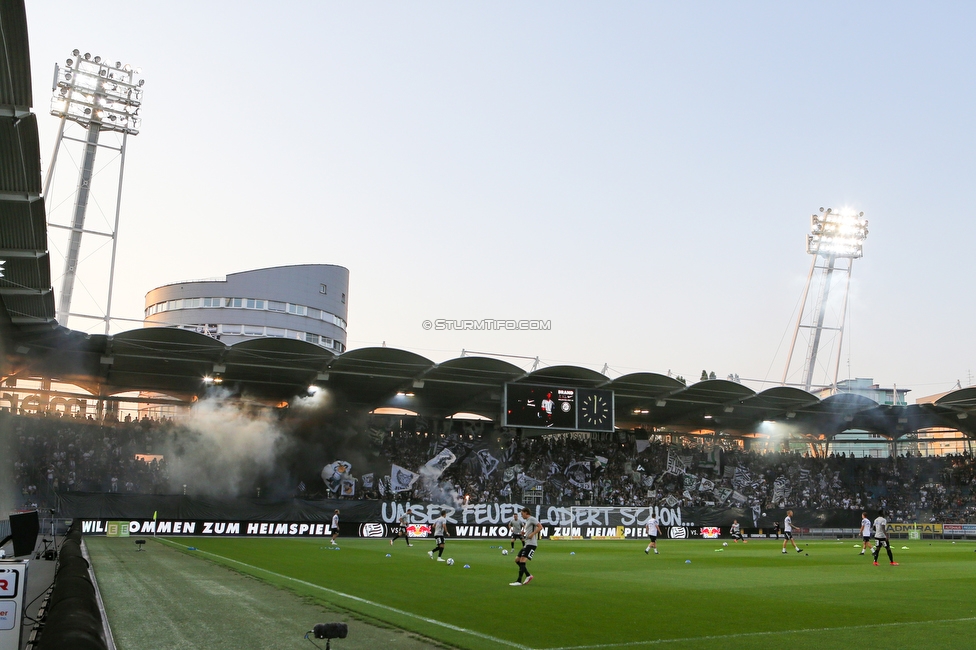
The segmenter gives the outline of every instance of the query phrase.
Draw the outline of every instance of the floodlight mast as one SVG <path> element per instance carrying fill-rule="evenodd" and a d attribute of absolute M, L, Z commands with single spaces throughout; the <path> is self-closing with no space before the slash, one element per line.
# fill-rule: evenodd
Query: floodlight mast
<path fill-rule="evenodd" d="M 787 383 L 800 329 L 812 330 L 802 373 L 803 379 L 799 385 L 808 392 L 814 388 L 813 381 L 823 331 L 837 331 L 837 339 L 832 381 L 829 386 L 817 386 L 836 390 L 840 361 L 853 260 L 863 256 L 863 243 L 868 233 L 868 223 L 862 214 L 844 210 L 836 212 L 831 208 L 821 208 L 819 213 L 811 216 L 811 233 L 807 235 L 807 251 L 813 258 L 805 287 L 782 381 L 782 385 L 796 385 Z M 835 327 L 825 326 L 828 301 L 835 273 L 843 273 L 844 288 L 839 321 Z M 821 272 L 820 285 L 810 322 L 804 324 L 804 315 L 814 275 L 818 268 Z M 839 260 L 847 260 L 846 267 L 838 264 Z"/>
<path fill-rule="evenodd" d="M 112 238 L 112 247 L 107 302 L 104 316 L 75 315 L 105 320 L 105 334 L 109 333 L 116 252 L 127 136 L 138 134 L 141 121 L 139 114 L 145 80 L 138 77 L 141 72 L 119 62 L 111 65 L 100 57 L 74 50 L 62 69 L 56 63 L 51 114 L 61 118 L 58 136 L 44 185 L 45 201 L 49 195 L 50 186 L 60 147 L 65 137 L 65 124 L 69 120 L 87 129 L 74 206 L 71 226 L 49 223 L 48 226 L 70 230 L 57 309 L 57 321 L 64 326 L 71 315 L 71 304 L 83 233 L 87 232 Z M 121 148 L 108 147 L 121 153 L 114 227 L 111 233 L 93 233 L 84 229 L 96 154 L 99 146 L 99 134 L 104 131 L 114 131 L 122 134 Z"/>

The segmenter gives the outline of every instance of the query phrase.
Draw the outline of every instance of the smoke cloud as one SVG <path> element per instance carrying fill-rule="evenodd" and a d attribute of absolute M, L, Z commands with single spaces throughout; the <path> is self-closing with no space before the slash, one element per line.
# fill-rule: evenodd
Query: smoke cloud
<path fill-rule="evenodd" d="M 170 478 L 170 490 L 179 494 L 185 485 L 188 494 L 224 497 L 246 494 L 264 478 L 275 473 L 277 459 L 286 440 L 285 435 L 271 415 L 263 411 L 252 412 L 230 400 L 224 394 L 202 400 L 194 405 L 178 433 L 164 452 Z"/>
<path fill-rule="evenodd" d="M 14 448 L 14 433 L 11 426 L 9 417 L 5 413 L 0 413 L 0 519 L 6 519 L 19 502 L 19 498 L 16 492 L 13 463 L 15 455 L 13 452 Z"/>

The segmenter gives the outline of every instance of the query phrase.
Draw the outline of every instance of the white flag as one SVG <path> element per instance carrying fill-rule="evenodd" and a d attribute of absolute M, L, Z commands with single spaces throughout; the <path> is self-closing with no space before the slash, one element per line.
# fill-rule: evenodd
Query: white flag
<path fill-rule="evenodd" d="M 476 456 L 480 462 L 482 470 L 482 475 L 485 479 L 493 473 L 499 464 L 499 460 L 493 456 L 491 454 L 488 449 L 481 449 L 476 452 Z"/>
<path fill-rule="evenodd" d="M 416 481 L 420 478 L 419 474 L 412 472 L 394 464 L 391 469 L 390 482 L 392 492 L 400 492 L 410 490 Z"/>
<path fill-rule="evenodd" d="M 429 475 L 435 478 L 439 477 L 446 469 L 456 461 L 456 456 L 449 448 L 445 448 L 425 464 L 425 475 Z"/>

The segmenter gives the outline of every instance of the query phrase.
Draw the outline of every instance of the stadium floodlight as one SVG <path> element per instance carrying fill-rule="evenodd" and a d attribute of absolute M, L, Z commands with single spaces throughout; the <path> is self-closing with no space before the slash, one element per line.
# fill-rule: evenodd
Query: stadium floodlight
<path fill-rule="evenodd" d="M 61 119 L 59 133 L 43 188 L 47 200 L 61 142 L 65 139 L 65 127 L 68 120 L 77 124 L 88 131 L 84 144 L 84 155 L 79 174 L 71 225 L 48 223 L 53 227 L 63 228 L 70 231 L 65 257 L 62 284 L 57 306 L 57 321 L 66 327 L 70 312 L 75 278 L 79 261 L 82 235 L 86 231 L 84 226 L 100 132 L 107 131 L 121 133 L 120 160 L 115 225 L 111 233 L 94 233 L 112 238 L 112 246 L 107 298 L 104 316 L 80 316 L 105 320 L 105 334 L 109 333 L 116 252 L 127 136 L 139 134 L 144 81 L 140 78 L 141 70 L 117 61 L 114 66 L 99 56 L 87 52 L 82 56 L 76 48 L 61 69 L 56 63 L 52 87 L 51 114 Z M 52 208 L 48 205 L 48 216 Z"/>
<path fill-rule="evenodd" d="M 808 391 L 830 389 L 836 391 L 853 260 L 863 257 L 863 244 L 868 234 L 868 222 L 864 217 L 864 213 L 847 209 L 837 210 L 821 208 L 811 216 L 811 231 L 807 236 L 807 251 L 813 259 L 805 287 L 782 382 L 783 385 L 796 385 Z M 836 333 L 832 381 L 814 387 L 813 379 L 817 364 L 817 359 L 823 336 L 825 332 Z M 802 376 L 802 381 L 798 384 L 787 383 L 800 329 L 809 331 L 809 338 Z M 844 282 L 837 322 L 833 326 L 825 324 L 832 285 Z M 820 286 L 811 309 L 806 309 L 814 274 L 820 269 Z M 847 259 L 846 267 L 837 262 Z M 804 322 L 805 311 L 809 316 L 809 320 Z"/>
<path fill-rule="evenodd" d="M 87 52 L 83 58 L 67 58 L 63 69 L 56 65 L 51 110 L 51 115 L 72 120 L 87 128 L 93 123 L 97 123 L 100 131 L 117 131 L 132 135 L 138 134 L 141 121 L 139 114 L 142 101 L 144 80 L 138 78 L 138 73 L 128 65 L 123 68 L 112 66 L 96 55 L 93 60 Z M 77 57 L 77 49 L 72 54 Z"/>
<path fill-rule="evenodd" d="M 830 208 L 825 210 L 821 208 L 821 213 L 811 215 L 811 232 L 807 237 L 807 253 L 814 255 L 820 255 L 824 257 L 847 258 L 859 258 L 863 256 L 863 243 L 868 233 L 868 222 L 863 217 L 864 212 L 856 213 L 848 211 L 835 212 Z"/>

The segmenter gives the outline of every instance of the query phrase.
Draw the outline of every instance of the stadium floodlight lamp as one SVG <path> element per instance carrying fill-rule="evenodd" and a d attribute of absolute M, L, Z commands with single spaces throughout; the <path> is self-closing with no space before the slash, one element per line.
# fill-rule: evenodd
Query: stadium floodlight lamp
<path fill-rule="evenodd" d="M 138 134 L 141 120 L 139 113 L 143 95 L 144 79 L 139 78 L 141 70 L 117 62 L 113 65 L 98 56 L 92 57 L 89 52 L 80 57 L 78 49 L 72 51 L 73 58 L 66 59 L 64 70 L 56 65 L 50 114 L 74 121 L 86 128 L 96 122 L 103 131 L 115 131 L 133 135 Z"/>
<path fill-rule="evenodd" d="M 863 243 L 868 234 L 868 221 L 863 218 L 864 213 L 845 210 L 835 212 L 832 208 L 821 209 L 819 214 L 811 215 L 811 233 L 807 235 L 807 252 L 812 255 L 820 255 L 825 257 L 857 259 L 863 256 Z"/>

